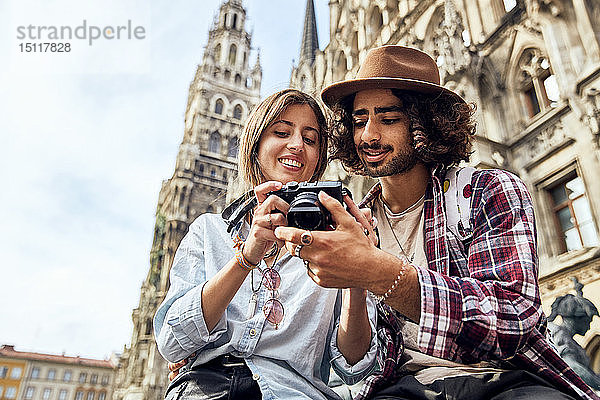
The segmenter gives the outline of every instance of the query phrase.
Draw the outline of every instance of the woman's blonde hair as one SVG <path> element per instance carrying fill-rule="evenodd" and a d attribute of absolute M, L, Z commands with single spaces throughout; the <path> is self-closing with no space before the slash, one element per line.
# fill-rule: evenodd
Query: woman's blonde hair
<path fill-rule="evenodd" d="M 326 119 L 321 107 L 313 97 L 296 89 L 285 89 L 271 95 L 258 104 L 249 115 L 244 127 L 238 152 L 239 165 L 239 176 L 248 189 L 261 183 L 265 180 L 258 161 L 258 147 L 260 139 L 263 133 L 288 106 L 299 104 L 306 104 L 310 106 L 314 113 L 317 120 L 319 132 L 319 160 L 310 181 L 317 181 L 322 175 L 327 165 L 327 143 L 328 132 Z"/>

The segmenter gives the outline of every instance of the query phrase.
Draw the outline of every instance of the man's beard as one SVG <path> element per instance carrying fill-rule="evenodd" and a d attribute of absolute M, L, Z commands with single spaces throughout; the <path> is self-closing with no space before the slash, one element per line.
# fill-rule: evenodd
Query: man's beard
<path fill-rule="evenodd" d="M 359 157 L 364 168 L 365 173 L 369 176 L 374 178 L 401 174 L 410 171 L 415 166 L 418 161 L 418 158 L 415 149 L 410 145 L 406 145 L 404 149 L 400 150 L 392 159 L 388 161 L 384 160 L 372 163 L 366 161 L 361 157 Z M 390 150 L 394 149 L 389 145 L 381 146 L 383 145 L 376 143 L 370 145 L 364 144 L 359 147 L 359 150 L 366 149 L 381 150 L 379 149 Z"/>

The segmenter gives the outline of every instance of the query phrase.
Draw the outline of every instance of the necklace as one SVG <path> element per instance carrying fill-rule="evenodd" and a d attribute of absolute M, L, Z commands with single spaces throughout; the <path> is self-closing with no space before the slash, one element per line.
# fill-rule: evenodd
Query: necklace
<path fill-rule="evenodd" d="M 380 195 L 380 199 L 383 206 L 383 213 L 389 227 L 395 240 L 398 245 L 403 256 L 407 259 L 409 264 L 413 263 L 416 252 L 415 248 L 410 256 L 409 256 L 402 245 L 399 240 L 388 216 L 388 208 Z M 400 214 L 401 216 L 405 215 L 409 212 L 413 211 L 417 206 L 419 204 L 424 200 L 425 195 L 423 194 L 414 204 L 410 206 Z"/>

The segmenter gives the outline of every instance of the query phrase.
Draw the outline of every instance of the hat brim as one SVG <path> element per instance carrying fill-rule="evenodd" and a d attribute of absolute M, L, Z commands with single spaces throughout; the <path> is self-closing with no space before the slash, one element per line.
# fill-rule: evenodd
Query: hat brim
<path fill-rule="evenodd" d="M 416 92 L 434 96 L 446 94 L 460 103 L 466 103 L 462 97 L 450 90 L 438 85 L 428 82 L 416 80 L 397 78 L 378 77 L 372 78 L 355 79 L 337 82 L 327 87 L 322 91 L 321 96 L 324 103 L 329 107 L 331 107 L 347 96 L 351 95 L 363 90 L 374 89 L 397 89 Z"/>

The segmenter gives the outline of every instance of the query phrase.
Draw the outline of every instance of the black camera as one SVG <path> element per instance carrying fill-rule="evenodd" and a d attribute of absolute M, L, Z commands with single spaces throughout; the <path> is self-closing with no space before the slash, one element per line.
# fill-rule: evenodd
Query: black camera
<path fill-rule="evenodd" d="M 279 197 L 291 205 L 287 215 L 288 225 L 289 226 L 307 230 L 324 230 L 331 225 L 333 221 L 330 213 L 326 208 L 322 206 L 318 199 L 318 192 L 323 191 L 343 204 L 342 196 L 347 192 L 339 181 L 305 182 L 299 182 L 292 181 L 283 186 L 280 190 L 268 193 Z"/>

